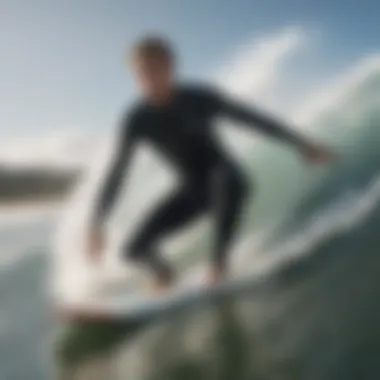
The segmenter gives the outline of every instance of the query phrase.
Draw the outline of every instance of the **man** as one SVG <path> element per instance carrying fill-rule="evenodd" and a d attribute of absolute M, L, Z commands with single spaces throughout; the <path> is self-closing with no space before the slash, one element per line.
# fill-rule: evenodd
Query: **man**
<path fill-rule="evenodd" d="M 241 124 L 258 130 L 289 145 L 299 151 L 306 160 L 323 163 L 331 158 L 329 152 L 316 144 L 309 142 L 287 129 L 280 123 L 256 110 L 249 109 L 207 86 L 190 85 L 182 85 L 177 82 L 175 66 L 175 58 L 172 48 L 165 39 L 153 36 L 138 41 L 132 52 L 132 67 L 134 76 L 143 94 L 142 99 L 129 110 L 122 123 L 116 155 L 101 192 L 93 218 L 89 236 L 89 251 L 94 258 L 98 258 L 105 244 L 103 229 L 103 222 L 109 214 L 123 178 L 124 171 L 130 161 L 135 147 L 141 141 L 148 142 L 162 154 L 177 172 L 181 185 L 163 201 L 148 215 L 131 240 L 125 243 L 123 250 L 125 257 L 152 271 L 157 289 L 164 289 L 172 283 L 173 272 L 158 251 L 158 244 L 161 239 L 187 223 L 207 212 L 214 212 L 216 230 L 210 275 L 210 282 L 214 284 L 225 277 L 228 267 L 228 255 L 246 196 L 249 190 L 246 179 L 228 153 L 223 149 L 216 136 L 212 123 L 215 116 L 226 116 Z"/>

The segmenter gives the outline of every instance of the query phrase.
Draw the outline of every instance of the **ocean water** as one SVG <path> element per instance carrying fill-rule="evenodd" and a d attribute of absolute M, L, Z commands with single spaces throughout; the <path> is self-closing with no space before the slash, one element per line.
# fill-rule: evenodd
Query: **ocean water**
<path fill-rule="evenodd" d="M 58 378 L 99 379 L 277 379 L 352 379 L 375 380 L 380 378 L 379 280 L 380 266 L 378 251 L 380 244 L 380 78 L 378 66 L 371 67 L 355 83 L 309 117 L 310 133 L 334 147 L 340 158 L 333 166 L 312 168 L 302 165 L 294 154 L 283 147 L 259 140 L 253 147 L 245 143 L 246 135 L 234 135 L 234 149 L 257 190 L 247 206 L 241 236 L 235 252 L 235 272 L 252 278 L 252 286 L 233 298 L 165 316 L 155 321 L 138 321 L 122 324 L 63 324 L 54 320 L 50 307 L 51 286 L 68 297 L 87 284 L 82 282 L 85 265 L 79 254 L 86 215 L 95 194 L 94 182 L 98 181 L 99 170 L 79 188 L 65 214 L 52 210 L 27 217 L 3 217 L 0 225 L 0 244 L 2 252 L 0 266 L 0 378 L 29 380 Z M 171 185 L 171 177 L 146 155 L 141 158 L 142 176 L 133 183 L 131 201 L 123 200 L 110 226 L 112 242 L 106 271 L 112 274 L 118 264 L 115 252 L 123 234 L 128 234 L 140 212 Z M 204 234 L 196 226 L 166 246 L 176 265 L 191 272 L 207 255 L 209 228 Z M 142 185 L 147 172 L 156 187 Z M 85 200 L 87 205 L 79 209 L 75 205 Z"/>

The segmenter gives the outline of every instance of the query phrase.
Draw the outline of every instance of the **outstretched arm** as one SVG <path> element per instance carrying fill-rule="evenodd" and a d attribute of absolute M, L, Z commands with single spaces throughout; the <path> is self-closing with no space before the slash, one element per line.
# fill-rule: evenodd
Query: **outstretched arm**
<path fill-rule="evenodd" d="M 105 178 L 105 182 L 103 184 L 96 204 L 92 222 L 97 226 L 101 226 L 104 221 L 108 216 L 119 192 L 124 176 L 125 171 L 128 169 L 135 144 L 135 139 L 130 130 L 130 125 L 123 125 L 122 130 L 119 137 L 118 137 L 116 149 L 110 168 Z"/>
<path fill-rule="evenodd" d="M 87 249 L 89 254 L 92 259 L 97 260 L 100 258 L 106 242 L 104 231 L 102 227 L 104 221 L 108 215 L 118 194 L 121 185 L 124 177 L 124 173 L 129 165 L 136 139 L 134 136 L 133 129 L 131 123 L 123 123 L 121 133 L 118 137 L 116 151 L 109 170 L 98 197 L 90 223 L 90 228 L 87 243 Z"/>
<path fill-rule="evenodd" d="M 245 125 L 258 130 L 272 137 L 289 144 L 298 150 L 306 161 L 318 163 L 324 163 L 335 159 L 334 155 L 326 148 L 312 141 L 306 139 L 296 132 L 291 130 L 288 126 L 263 112 L 258 110 L 253 107 L 244 105 L 234 100 L 228 99 L 222 95 L 218 94 L 217 92 L 211 91 L 206 96 L 213 112 L 222 114 L 242 122 Z"/>
<path fill-rule="evenodd" d="M 217 97 L 218 108 L 221 113 L 238 121 L 249 127 L 254 128 L 265 134 L 301 149 L 306 148 L 309 144 L 306 140 L 283 123 L 253 107 L 244 105 L 241 103 L 234 100 L 227 99 L 221 95 Z"/>

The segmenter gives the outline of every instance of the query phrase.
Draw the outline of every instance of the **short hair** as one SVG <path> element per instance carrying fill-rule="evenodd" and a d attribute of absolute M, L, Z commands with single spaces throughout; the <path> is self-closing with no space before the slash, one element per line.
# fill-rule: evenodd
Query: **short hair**
<path fill-rule="evenodd" d="M 151 35 L 140 38 L 136 41 L 132 49 L 132 58 L 151 58 L 149 57 L 164 59 L 173 64 L 175 60 L 174 52 L 172 46 L 170 42 L 167 38 L 161 36 L 155 35 Z"/>

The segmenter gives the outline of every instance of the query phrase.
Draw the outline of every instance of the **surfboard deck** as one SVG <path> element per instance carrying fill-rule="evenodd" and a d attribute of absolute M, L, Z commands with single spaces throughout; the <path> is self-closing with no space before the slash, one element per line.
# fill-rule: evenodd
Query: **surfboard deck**
<path fill-rule="evenodd" d="M 252 286 L 253 282 L 257 282 L 260 279 L 249 277 L 244 278 L 237 278 L 226 280 L 216 285 L 209 286 L 202 280 L 198 279 L 190 281 L 185 281 L 169 289 L 156 294 L 149 294 L 137 291 L 107 295 L 95 297 L 75 302 L 67 303 L 60 305 L 58 315 L 66 320 L 95 321 L 127 321 L 158 317 L 163 314 L 190 307 L 198 306 L 211 301 L 221 298 L 225 298 L 241 292 Z"/>

